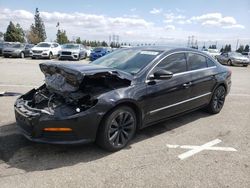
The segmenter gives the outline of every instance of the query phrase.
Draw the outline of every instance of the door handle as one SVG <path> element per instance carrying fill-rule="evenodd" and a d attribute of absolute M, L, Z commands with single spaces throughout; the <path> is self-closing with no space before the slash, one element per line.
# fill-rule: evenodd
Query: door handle
<path fill-rule="evenodd" d="M 186 88 L 189 88 L 192 84 L 192 82 L 189 82 L 182 85 Z"/>

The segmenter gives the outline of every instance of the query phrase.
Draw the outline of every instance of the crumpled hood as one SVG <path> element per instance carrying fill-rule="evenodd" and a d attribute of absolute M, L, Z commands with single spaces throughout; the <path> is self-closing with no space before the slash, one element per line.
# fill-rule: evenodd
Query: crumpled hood
<path fill-rule="evenodd" d="M 129 74 L 112 68 L 91 64 L 76 64 L 68 63 L 70 64 L 64 63 L 53 63 L 47 62 L 49 63 L 42 63 L 39 65 L 42 72 L 44 73 L 45 77 L 45 82 L 47 87 L 60 92 L 73 92 L 78 90 L 84 78 L 87 77 L 94 79 L 95 79 L 95 75 L 97 77 L 103 76 L 104 77 L 113 76 L 118 78 L 122 80 L 131 81 L 133 77 L 133 76 Z"/>

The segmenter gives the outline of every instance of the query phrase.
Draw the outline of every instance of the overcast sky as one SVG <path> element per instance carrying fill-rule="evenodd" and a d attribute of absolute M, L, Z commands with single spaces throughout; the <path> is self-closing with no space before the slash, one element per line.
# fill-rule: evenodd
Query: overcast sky
<path fill-rule="evenodd" d="M 112 34 L 116 34 L 120 36 L 120 41 L 133 42 L 131 41 L 140 42 L 163 43 L 187 43 L 188 36 L 193 35 L 197 38 L 199 42 L 208 41 L 212 43 L 217 40 L 220 45 L 226 42 L 235 44 L 237 39 L 240 39 L 240 43 L 250 43 L 250 0 L 244 0 L 182 0 L 127 0 L 123 1 L 117 0 L 71 0 L 73 1 L 65 0 L 45 0 L 41 1 L 35 0 L 12 0 L 4 1 L 0 0 L 0 31 L 5 32 L 9 21 L 18 22 L 24 29 L 28 29 L 30 25 L 34 22 L 33 15 L 37 6 L 40 10 L 42 18 L 45 24 L 48 40 L 55 40 L 57 28 L 55 23 L 60 22 L 60 28 L 65 29 L 70 39 L 80 36 L 83 39 L 91 39 L 104 40 L 108 41 L 108 36 Z"/>

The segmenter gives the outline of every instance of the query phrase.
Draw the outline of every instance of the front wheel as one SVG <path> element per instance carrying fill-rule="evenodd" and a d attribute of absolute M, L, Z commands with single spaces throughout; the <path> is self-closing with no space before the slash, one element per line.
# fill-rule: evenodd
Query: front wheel
<path fill-rule="evenodd" d="M 233 65 L 231 60 L 228 60 L 227 64 L 228 66 L 232 66 Z"/>
<path fill-rule="evenodd" d="M 226 90 L 224 86 L 218 86 L 215 90 L 213 94 L 210 102 L 208 106 L 207 105 L 208 112 L 212 114 L 216 114 L 220 112 L 224 104 L 226 95 Z"/>
<path fill-rule="evenodd" d="M 117 151 L 125 147 L 128 143 L 133 137 L 135 133 L 136 129 L 137 119 L 136 121 L 136 116 L 134 110 L 127 106 L 121 106 L 116 108 L 106 116 L 98 131 L 97 142 L 98 145 L 104 149 L 110 151 Z"/>
<path fill-rule="evenodd" d="M 248 67 L 248 65 L 243 65 L 244 67 Z"/>
<path fill-rule="evenodd" d="M 52 59 L 53 55 L 51 51 L 49 54 L 49 57 L 47 58 Z"/>

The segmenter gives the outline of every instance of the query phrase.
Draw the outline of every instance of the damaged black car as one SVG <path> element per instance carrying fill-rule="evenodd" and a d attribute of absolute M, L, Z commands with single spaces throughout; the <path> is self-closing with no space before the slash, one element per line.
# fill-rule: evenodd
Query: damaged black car
<path fill-rule="evenodd" d="M 45 83 L 37 89 L 33 89 L 17 99 L 14 106 L 17 125 L 25 137 L 32 141 L 45 143 L 62 144 L 78 144 L 95 142 L 103 148 L 110 151 L 116 151 L 126 146 L 133 137 L 137 130 L 178 115 L 204 107 L 212 114 L 219 113 L 223 106 L 226 96 L 230 90 L 231 82 L 231 72 L 208 55 L 192 49 L 178 48 L 170 49 L 163 47 L 138 47 L 118 50 L 88 64 L 56 63 L 41 63 L 40 68 L 45 77 Z"/>

